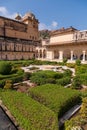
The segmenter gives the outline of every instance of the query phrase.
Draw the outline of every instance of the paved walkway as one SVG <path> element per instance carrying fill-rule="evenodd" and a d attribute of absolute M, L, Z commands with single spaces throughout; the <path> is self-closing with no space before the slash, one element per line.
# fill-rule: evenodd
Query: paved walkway
<path fill-rule="evenodd" d="M 72 75 L 75 76 L 75 70 L 76 69 L 72 68 L 66 66 L 62 66 L 63 69 L 67 70 L 68 69 L 72 71 Z"/>
<path fill-rule="evenodd" d="M 39 69 L 40 70 L 47 70 L 60 71 L 60 72 L 63 71 L 59 69 L 61 68 L 66 70 L 67 69 L 68 69 L 72 71 L 72 75 L 75 76 L 75 69 L 74 68 L 70 68 L 66 66 L 60 66 L 46 65 L 31 65 L 27 67 L 20 67 L 26 72 L 30 72 L 34 70 L 29 70 L 33 67 L 35 67 Z"/>
<path fill-rule="evenodd" d="M 0 130 L 18 130 L 13 124 L 11 121 L 2 109 L 0 106 Z"/>
<path fill-rule="evenodd" d="M 59 119 L 59 127 L 61 127 L 64 123 L 64 122 L 72 117 L 81 107 L 81 105 L 75 105 L 74 107 L 69 110 L 69 111 L 64 114 L 62 118 Z"/>

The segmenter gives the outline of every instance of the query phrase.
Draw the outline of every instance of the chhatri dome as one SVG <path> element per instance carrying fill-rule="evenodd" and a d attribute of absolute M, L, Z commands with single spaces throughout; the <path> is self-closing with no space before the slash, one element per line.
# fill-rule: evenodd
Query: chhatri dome
<path fill-rule="evenodd" d="M 34 17 L 35 19 L 35 15 L 31 12 L 27 12 L 24 16 L 25 18 L 25 16 L 30 17 Z"/>
<path fill-rule="evenodd" d="M 16 20 L 21 20 L 21 16 L 18 12 L 15 17 Z"/>
<path fill-rule="evenodd" d="M 31 12 L 27 12 L 24 16 L 23 18 L 26 19 L 24 18 L 28 18 L 35 19 L 35 15 Z"/>

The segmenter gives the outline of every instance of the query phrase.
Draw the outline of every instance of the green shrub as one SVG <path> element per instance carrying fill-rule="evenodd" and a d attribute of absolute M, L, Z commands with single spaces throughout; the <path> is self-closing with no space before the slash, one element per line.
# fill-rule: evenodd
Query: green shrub
<path fill-rule="evenodd" d="M 77 75 L 83 74 L 87 73 L 87 65 L 83 66 L 85 65 L 80 65 L 82 66 L 76 66 L 75 69 Z"/>
<path fill-rule="evenodd" d="M 56 80 L 56 84 L 64 86 L 68 84 L 70 84 L 71 80 L 71 78 L 67 77 L 59 79 Z"/>
<path fill-rule="evenodd" d="M 5 80 L 0 80 L 0 88 L 3 88 L 5 84 Z"/>
<path fill-rule="evenodd" d="M 85 74 L 80 74 L 79 76 L 82 84 L 85 85 L 87 85 L 87 73 L 83 73 Z"/>
<path fill-rule="evenodd" d="M 72 88 L 77 89 L 81 88 L 81 83 L 82 83 L 79 76 L 75 76 L 73 79 L 72 86 Z"/>
<path fill-rule="evenodd" d="M 25 71 L 23 80 L 29 80 L 31 75 L 31 73 L 27 72 L 26 73 Z"/>
<path fill-rule="evenodd" d="M 18 76 L 18 74 L 11 74 L 7 75 L 0 75 L 0 80 L 7 79 Z"/>
<path fill-rule="evenodd" d="M 52 84 L 45 84 L 47 85 L 43 85 L 33 88 L 29 89 L 29 96 L 30 96 L 34 99 L 38 101 L 46 106 L 56 113 L 58 117 L 62 116 L 63 114 L 73 106 L 76 104 L 80 101 L 80 94 L 77 90 L 73 90 L 69 88 L 65 88 L 61 86 Z"/>
<path fill-rule="evenodd" d="M 76 61 L 76 65 L 79 66 L 81 65 L 81 62 L 78 58 Z"/>
<path fill-rule="evenodd" d="M 14 77 L 8 79 L 12 80 L 12 83 L 15 83 L 23 81 L 24 75 L 21 75 Z"/>
<path fill-rule="evenodd" d="M 57 82 L 55 81 L 61 82 L 61 85 L 65 85 L 69 83 L 70 83 L 70 78 L 67 77 L 69 77 L 73 74 L 72 73 L 71 71 L 67 69 L 67 70 L 64 71 L 64 73 L 62 73 L 51 71 L 45 70 L 47 71 L 40 71 L 36 72 L 31 75 L 30 80 L 38 85 L 42 85 L 47 83 L 51 83 L 55 84 Z M 65 78 L 66 76 L 66 80 Z"/>
<path fill-rule="evenodd" d="M 81 94 L 82 98 L 83 98 L 87 97 L 87 89 L 85 89 L 85 90 L 81 92 Z"/>
<path fill-rule="evenodd" d="M 72 71 L 68 69 L 64 71 L 63 75 L 64 77 L 68 76 L 68 77 L 72 76 Z"/>
<path fill-rule="evenodd" d="M 48 83 L 55 83 L 55 79 L 62 77 L 63 77 L 63 74 L 58 73 L 53 71 L 40 71 L 33 73 L 30 78 L 30 80 L 38 85 L 40 85 Z"/>
<path fill-rule="evenodd" d="M 10 74 L 12 67 L 10 63 L 8 62 L 3 62 L 5 61 L 1 62 L 0 63 L 0 74 L 6 75 Z"/>
<path fill-rule="evenodd" d="M 68 63 L 67 62 L 67 58 L 64 58 L 63 61 L 64 64 Z"/>
<path fill-rule="evenodd" d="M 82 84 L 85 85 L 87 85 L 87 65 L 79 65 L 81 66 L 76 66 L 75 68 L 76 72 L 76 76 L 79 76 L 80 79 Z"/>
<path fill-rule="evenodd" d="M 66 66 L 71 68 L 75 68 L 75 64 L 73 63 L 67 63 Z"/>
<path fill-rule="evenodd" d="M 24 70 L 23 70 L 19 68 L 17 72 L 18 75 L 20 75 L 24 73 Z"/>
<path fill-rule="evenodd" d="M 11 75 L 12 74 L 16 74 L 18 70 L 19 69 L 15 68 L 12 67 Z"/>
<path fill-rule="evenodd" d="M 62 73 L 56 72 L 54 76 L 55 79 L 59 79 L 63 78 L 64 74 L 65 73 Z"/>
<path fill-rule="evenodd" d="M 12 81 L 10 80 L 6 80 L 5 84 L 4 89 L 11 89 L 12 87 Z"/>

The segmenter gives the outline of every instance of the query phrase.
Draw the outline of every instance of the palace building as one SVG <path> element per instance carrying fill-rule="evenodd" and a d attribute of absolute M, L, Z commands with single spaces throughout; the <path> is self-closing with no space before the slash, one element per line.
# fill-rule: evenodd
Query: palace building
<path fill-rule="evenodd" d="M 74 63 L 76 59 L 80 59 L 82 62 L 83 63 L 87 63 L 87 30 L 81 31 L 78 30 L 72 27 L 68 27 L 70 28 L 62 28 L 58 30 L 52 31 L 51 32 L 50 38 L 48 39 L 42 40 L 42 45 L 37 47 L 36 48 L 36 55 L 37 59 L 42 60 L 46 60 L 53 61 L 62 62 L 65 57 L 68 61 L 69 62 Z"/>
<path fill-rule="evenodd" d="M 16 15 L 15 20 L 0 16 L 0 60 L 13 60 L 26 59 L 30 59 L 35 58 L 35 49 L 38 44 L 39 40 L 38 23 L 39 23 L 37 19 L 36 19 L 34 14 L 30 13 L 26 13 L 22 18 L 18 13 L 17 16 Z"/>
<path fill-rule="evenodd" d="M 35 59 L 53 61 L 62 62 L 65 57 L 68 61 L 69 62 L 75 62 L 76 59 L 80 59 L 82 62 L 83 63 L 87 63 L 87 30 L 81 31 L 74 28 L 72 26 L 68 28 L 64 28 L 64 27 L 60 29 L 52 31 L 50 31 L 50 38 L 42 40 L 40 45 L 40 37 L 38 27 L 39 22 L 36 18 L 34 14 L 27 12 L 23 17 L 18 14 L 16 15 L 15 20 L 0 16 L 0 60 L 13 60 L 30 59 L 37 58 Z"/>

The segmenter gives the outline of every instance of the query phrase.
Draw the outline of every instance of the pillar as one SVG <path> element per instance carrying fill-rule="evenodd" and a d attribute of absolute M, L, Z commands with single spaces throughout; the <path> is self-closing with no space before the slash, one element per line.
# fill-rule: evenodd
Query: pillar
<path fill-rule="evenodd" d="M 43 58 L 43 49 L 42 51 L 42 60 Z"/>
<path fill-rule="evenodd" d="M 83 59 L 81 60 L 85 61 L 86 59 L 85 60 L 86 51 L 83 51 Z"/>
<path fill-rule="evenodd" d="M 63 51 L 59 51 L 59 60 L 63 60 Z"/>
<path fill-rule="evenodd" d="M 40 57 L 40 50 L 38 50 L 38 60 Z"/>
<path fill-rule="evenodd" d="M 47 59 L 50 60 L 54 59 L 54 52 L 52 51 L 47 51 Z"/>
<path fill-rule="evenodd" d="M 73 60 L 73 51 L 71 51 L 71 60 Z"/>

